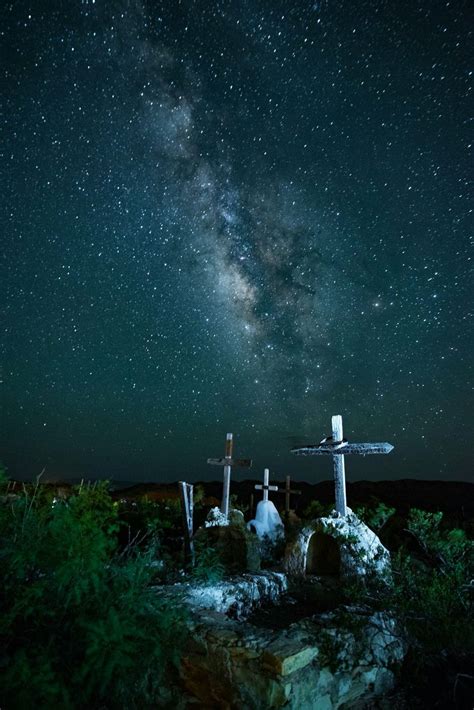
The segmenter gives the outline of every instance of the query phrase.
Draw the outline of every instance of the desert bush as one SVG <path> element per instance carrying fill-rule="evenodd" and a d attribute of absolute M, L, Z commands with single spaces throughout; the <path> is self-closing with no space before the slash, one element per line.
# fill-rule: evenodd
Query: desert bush
<path fill-rule="evenodd" d="M 3 579 L 0 601 L 0 706 L 8 710 L 19 708 L 132 708 L 156 705 L 166 692 L 166 673 L 176 664 L 183 614 L 179 605 L 171 605 L 158 597 L 151 587 L 156 549 L 153 543 L 140 548 L 130 544 L 120 552 L 117 543 L 119 521 L 116 503 L 111 500 L 105 484 L 77 487 L 67 501 L 55 500 L 38 485 L 31 491 L 26 487 L 18 496 L 2 496 L 0 506 L 0 563 Z M 4 476 L 0 481 L 0 489 L 7 490 Z"/>
<path fill-rule="evenodd" d="M 309 504 L 304 510 L 302 514 L 303 519 L 307 520 L 311 520 L 322 517 L 327 517 L 330 513 L 334 506 L 330 504 L 323 504 L 317 500 L 312 500 Z"/>
<path fill-rule="evenodd" d="M 191 573 L 191 578 L 197 582 L 207 584 L 215 584 L 223 579 L 225 572 L 225 566 L 218 551 L 204 541 L 195 540 L 195 563 Z"/>
<path fill-rule="evenodd" d="M 356 507 L 354 511 L 357 516 L 370 528 L 375 532 L 379 532 L 385 525 L 395 512 L 395 508 L 389 506 L 375 498 L 373 498 L 368 505 Z"/>
<path fill-rule="evenodd" d="M 400 549 L 394 559 L 394 573 L 393 604 L 404 621 L 413 643 L 426 653 L 456 653 L 468 651 L 474 653 L 474 633 L 472 595 L 472 580 L 474 573 L 473 543 L 461 529 L 442 529 L 443 514 L 412 509 L 408 517 L 407 531 L 413 538 L 416 548 L 409 554 L 405 548 Z"/>
<path fill-rule="evenodd" d="M 408 645 L 409 653 L 401 678 L 401 683 L 408 695 L 422 707 L 451 707 L 455 696 L 459 678 L 468 678 L 472 685 L 472 672 L 466 675 L 466 669 L 471 669 L 474 661 L 474 628 L 473 587 L 474 567 L 473 543 L 461 529 L 444 526 L 443 514 L 411 509 L 406 522 L 404 544 L 392 552 L 392 575 L 387 584 L 381 584 L 379 576 L 375 573 L 363 584 L 356 581 L 345 587 L 346 597 L 360 604 L 367 604 L 368 608 L 389 610 L 398 621 L 398 628 Z"/>

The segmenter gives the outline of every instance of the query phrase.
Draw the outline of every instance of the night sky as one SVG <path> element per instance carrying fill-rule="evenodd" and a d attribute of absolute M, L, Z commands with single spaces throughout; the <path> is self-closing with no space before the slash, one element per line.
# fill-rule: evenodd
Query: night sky
<path fill-rule="evenodd" d="M 469 479 L 472 456 L 470 364 L 473 342 L 470 326 L 469 196 L 470 24 L 466 2 L 429 0 L 207 1 L 21 0 L 1 5 L 3 97 L 2 185 L 2 344 L 2 459 L 12 477 L 33 477 L 45 468 L 47 478 L 99 477 L 159 481 L 213 479 L 222 474 L 205 463 L 208 456 L 223 456 L 226 431 L 234 432 L 236 456 L 254 458 L 254 468 L 235 477 L 260 477 L 264 465 L 277 480 L 290 472 L 295 479 L 319 481 L 332 475 L 329 460 L 296 458 L 288 452 L 297 443 L 315 443 L 330 432 L 330 415 L 342 413 L 348 440 L 392 442 L 396 449 L 388 456 L 347 459 L 348 480 L 402 478 Z"/>

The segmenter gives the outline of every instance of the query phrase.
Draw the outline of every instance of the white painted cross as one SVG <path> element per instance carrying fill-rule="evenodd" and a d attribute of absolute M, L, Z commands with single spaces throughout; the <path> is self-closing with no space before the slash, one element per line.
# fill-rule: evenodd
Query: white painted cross
<path fill-rule="evenodd" d="M 279 488 L 276 486 L 269 486 L 269 469 L 265 467 L 264 472 L 264 481 L 263 485 L 261 484 L 256 484 L 255 489 L 263 491 L 263 501 L 268 502 L 268 490 L 275 491 L 279 491 Z"/>
<path fill-rule="evenodd" d="M 388 454 L 393 450 L 394 446 L 386 442 L 378 443 L 349 443 L 343 437 L 343 431 L 342 418 L 339 414 L 332 417 L 332 436 L 324 438 L 318 445 L 308 445 L 301 447 L 296 447 L 290 450 L 298 455 L 315 455 L 328 454 L 332 455 L 333 460 L 335 484 L 336 509 L 339 514 L 345 516 L 347 511 L 345 476 L 345 463 L 344 456 L 347 454 L 359 454 L 363 455 L 374 454 Z"/>
<path fill-rule="evenodd" d="M 233 433 L 227 433 L 226 440 L 225 454 L 224 458 L 211 458 L 207 459 L 207 464 L 214 465 L 223 466 L 224 470 L 223 491 L 221 506 L 221 512 L 228 517 L 229 507 L 230 490 L 231 468 L 232 466 L 243 467 L 249 467 L 253 464 L 251 459 L 232 459 L 233 439 Z"/>

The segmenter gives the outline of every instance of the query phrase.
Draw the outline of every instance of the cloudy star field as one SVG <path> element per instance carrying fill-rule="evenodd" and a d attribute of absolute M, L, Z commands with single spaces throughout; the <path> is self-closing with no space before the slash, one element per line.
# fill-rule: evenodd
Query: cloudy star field
<path fill-rule="evenodd" d="M 469 308 L 471 292 L 468 232 L 472 226 L 469 193 L 470 35 L 467 2 L 428 0 L 285 1 L 123 0 L 20 1 L 3 5 L 0 27 L 3 50 L 3 331 L 2 458 L 11 475 L 30 478 L 46 468 L 47 475 L 65 478 L 83 476 L 156 481 L 213 478 L 220 474 L 206 465 L 207 456 L 222 456 L 226 431 L 234 432 L 236 455 L 253 457 L 255 478 L 268 465 L 273 476 L 317 481 L 331 476 L 329 461 L 296 459 L 288 452 L 296 443 L 315 443 L 329 433 L 331 414 L 341 413 L 349 441 L 390 441 L 396 449 L 388 456 L 347 461 L 348 479 L 427 478 L 468 479 L 472 457 Z"/>

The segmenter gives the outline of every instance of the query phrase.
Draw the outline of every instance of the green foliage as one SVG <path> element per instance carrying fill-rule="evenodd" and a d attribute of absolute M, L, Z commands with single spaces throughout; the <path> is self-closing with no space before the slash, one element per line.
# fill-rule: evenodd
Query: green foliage
<path fill-rule="evenodd" d="M 356 507 L 354 512 L 365 524 L 375 532 L 379 532 L 393 515 L 396 509 L 389 506 L 375 498 L 373 498 L 369 505 L 365 506 Z"/>
<path fill-rule="evenodd" d="M 230 509 L 234 508 L 239 510 L 245 515 L 249 514 L 250 506 L 244 503 L 238 498 L 237 494 L 230 494 Z"/>
<path fill-rule="evenodd" d="M 460 529 L 442 529 L 443 513 L 434 513 L 413 509 L 409 514 L 407 530 L 416 542 L 416 551 L 410 554 L 404 549 L 400 550 L 394 560 L 395 583 L 393 594 L 393 603 L 404 621 L 414 644 L 428 653 L 450 652 L 457 653 L 466 651 L 474 652 L 474 632 L 471 581 L 474 575 L 474 565 L 473 544 Z"/>
<path fill-rule="evenodd" d="M 141 530 L 142 533 L 146 531 L 156 534 L 182 527 L 182 516 L 180 502 L 178 499 L 170 499 L 162 501 L 155 501 L 151 500 L 146 496 L 144 496 L 137 501 L 133 501 L 132 514 L 131 518 L 135 527 Z"/>
<path fill-rule="evenodd" d="M 195 563 L 191 575 L 194 580 L 200 583 L 207 584 L 213 584 L 222 580 L 225 572 L 225 567 L 218 552 L 214 547 L 210 546 L 203 541 L 195 541 Z"/>
<path fill-rule="evenodd" d="M 204 498 L 205 498 L 205 490 L 203 485 L 197 485 L 194 489 L 193 496 L 194 508 L 198 508 L 202 507 Z"/>
<path fill-rule="evenodd" d="M 305 520 L 310 520 L 323 517 L 327 517 L 331 511 L 333 507 L 331 504 L 322 504 L 317 500 L 313 500 L 305 509 L 302 515 Z"/>
<path fill-rule="evenodd" d="M 406 532 L 409 536 L 410 545 L 401 547 L 392 557 L 392 579 L 381 585 L 379 575 L 374 574 L 362 585 L 353 580 L 345 592 L 355 601 L 368 603 L 377 608 L 385 608 L 393 611 L 402 624 L 412 647 L 419 651 L 419 657 L 424 659 L 445 654 L 474 653 L 474 624 L 472 600 L 474 569 L 473 542 L 467 538 L 463 530 L 443 527 L 443 514 L 412 509 L 408 518 Z"/>
<path fill-rule="evenodd" d="M 5 495 L 8 487 L 4 474 L 0 479 L 0 561 L 3 575 L 3 585 L 0 598 L 0 706 L 7 708 L 133 708 L 156 704 L 165 681 L 165 671 L 175 663 L 183 617 L 181 607 L 164 602 L 151 588 L 156 548 L 152 543 L 141 549 L 131 544 L 120 552 L 116 541 L 119 526 L 118 507 L 108 495 L 106 483 L 77 487 L 67 501 L 57 500 L 38 484 L 30 491 L 27 486 L 17 496 Z"/>

